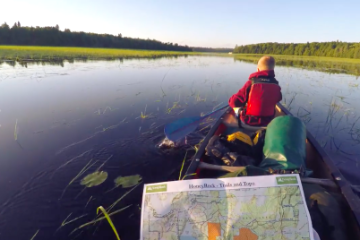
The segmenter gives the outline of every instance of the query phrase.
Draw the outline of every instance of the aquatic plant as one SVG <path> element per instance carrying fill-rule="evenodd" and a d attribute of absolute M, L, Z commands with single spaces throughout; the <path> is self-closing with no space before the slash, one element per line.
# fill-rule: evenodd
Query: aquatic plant
<path fill-rule="evenodd" d="M 125 196 L 126 196 L 131 192 L 137 187 L 141 184 L 139 183 L 137 184 L 131 189 L 123 195 L 113 203 L 106 209 L 109 213 L 113 207 L 114 208 Z"/>
<path fill-rule="evenodd" d="M 27 59 L 38 60 L 57 61 L 67 59 L 67 60 L 82 59 L 104 59 L 135 58 L 144 58 L 167 57 L 179 56 L 198 55 L 210 55 L 205 53 L 193 52 L 162 51 L 152 50 L 142 50 L 122 49 L 100 48 L 72 47 L 55 47 L 33 46 L 8 46 L 4 45 L 0 47 L 0 59 L 24 61 L 29 60 Z"/>
<path fill-rule="evenodd" d="M 173 102 L 172 108 L 171 106 L 169 109 L 167 104 L 167 108 L 166 113 L 169 114 L 173 111 L 171 110 L 177 109 L 175 108 L 180 108 L 181 106 L 179 104 L 181 99 L 181 95 L 179 93 L 179 99 L 177 101 Z"/>
<path fill-rule="evenodd" d="M 146 105 L 144 110 L 144 114 L 142 111 L 140 117 L 143 119 L 149 118 L 148 117 L 152 114 L 146 115 L 146 111 L 147 105 Z"/>
<path fill-rule="evenodd" d="M 80 229 L 90 225 L 94 224 L 103 220 L 107 218 L 104 216 L 102 217 L 97 218 L 94 220 L 81 225 L 73 230 L 70 234 L 71 234 Z M 108 213 L 108 215 L 109 217 L 116 214 L 121 212 L 125 210 L 131 206 L 133 205 L 129 205 L 125 207 L 110 213 Z M 97 214 L 99 214 L 98 212 Z"/>
<path fill-rule="evenodd" d="M 115 185 L 115 188 L 121 186 L 124 188 L 132 187 L 138 184 L 142 179 L 142 177 L 138 174 L 134 175 L 126 176 L 121 176 L 117 177 L 114 181 Z"/>
<path fill-rule="evenodd" d="M 73 222 L 88 215 L 89 214 L 84 214 L 80 216 L 75 218 L 68 221 L 67 220 L 72 214 L 71 212 L 63 221 L 59 227 L 55 232 L 56 232 L 64 226 Z"/>
<path fill-rule="evenodd" d="M 40 229 L 38 229 L 35 233 L 30 240 L 34 240 L 38 233 L 39 233 Z"/>
<path fill-rule="evenodd" d="M 169 114 L 170 114 L 172 110 L 178 107 L 178 102 L 174 102 L 172 107 L 167 109 L 166 113 Z"/>
<path fill-rule="evenodd" d="M 278 67 L 279 66 L 294 67 L 330 73 L 343 73 L 350 74 L 358 76 L 360 75 L 360 71 L 358 67 L 360 62 L 360 59 L 348 58 L 326 57 L 307 56 L 285 55 L 271 55 L 276 59 Z M 235 60 L 247 62 L 254 63 L 256 64 L 259 59 L 262 55 L 260 54 L 234 54 L 233 56 Z"/>
<path fill-rule="evenodd" d="M 223 105 L 223 102 L 221 102 L 217 104 L 212 108 L 212 112 L 213 111 L 222 105 Z M 217 98 L 217 97 L 216 96 L 216 98 Z"/>
<path fill-rule="evenodd" d="M 185 162 L 187 155 L 188 150 L 187 152 L 186 150 L 185 155 L 183 159 L 181 167 L 179 177 L 179 181 L 181 178 L 181 177 L 183 170 Z"/>
<path fill-rule="evenodd" d="M 206 96 L 205 98 L 201 98 L 200 95 L 200 93 L 198 93 L 195 97 L 196 102 L 206 102 Z"/>
<path fill-rule="evenodd" d="M 357 83 L 358 84 L 352 83 L 349 84 L 350 87 L 355 87 L 353 88 L 357 87 L 356 88 L 360 85 Z"/>
<path fill-rule="evenodd" d="M 88 205 L 92 199 L 93 196 L 90 196 L 84 208 L 85 209 Z"/>
<path fill-rule="evenodd" d="M 65 193 L 68 187 L 76 180 L 84 173 L 89 169 L 95 164 L 98 162 L 96 161 L 92 164 L 90 166 L 90 162 L 91 163 L 93 159 L 91 159 L 79 172 L 68 184 L 64 189 L 61 194 L 60 199 L 62 198 L 62 197 Z"/>
<path fill-rule="evenodd" d="M 116 124 L 110 126 L 106 128 L 104 126 L 101 132 L 104 132 L 108 130 L 117 128 L 120 124 L 125 123 L 127 122 L 125 122 L 127 118 L 126 116 L 123 120 Z M 99 132 L 95 133 L 92 137 L 96 135 L 96 134 Z"/>
<path fill-rule="evenodd" d="M 123 211 L 133 205 L 131 204 L 118 210 L 111 212 L 110 211 L 125 197 L 135 189 L 137 189 L 135 188 L 141 184 L 139 183 L 138 183 L 131 189 L 124 194 L 118 199 L 109 206 L 105 211 L 101 211 L 100 215 L 99 212 L 98 210 L 97 212 L 97 216 L 94 220 L 81 225 L 73 230 L 70 234 L 71 234 L 80 229 L 90 225 L 94 224 L 108 218 L 107 217 L 108 216 L 109 217 Z M 105 215 L 103 217 L 100 216 L 101 213 Z M 106 217 L 105 213 L 108 215 Z M 89 199 L 88 203 L 90 201 Z"/>
<path fill-rule="evenodd" d="M 83 185 L 87 186 L 85 187 L 90 187 L 97 186 L 101 184 L 107 179 L 108 175 L 108 173 L 103 171 L 99 172 L 100 171 L 96 171 L 96 172 L 89 174 L 82 179 L 80 184 Z"/>
<path fill-rule="evenodd" d="M 291 106 L 296 97 L 298 93 L 294 93 L 294 94 L 290 100 L 288 104 L 287 101 L 287 99 L 285 98 L 283 98 L 283 103 L 282 101 L 283 106 L 289 110 L 290 112 L 291 110 Z"/>
<path fill-rule="evenodd" d="M 193 176 L 197 175 L 197 173 L 191 173 L 193 174 L 188 174 L 184 175 L 182 179 L 180 180 L 184 180 L 186 177 Z"/>
<path fill-rule="evenodd" d="M 107 106 L 102 113 L 102 114 L 106 114 L 104 113 L 108 110 L 112 112 L 118 110 L 118 108 L 113 109 L 109 106 Z M 101 111 L 100 113 L 100 109 L 97 111 L 99 111 L 98 115 L 100 115 Z"/>
<path fill-rule="evenodd" d="M 116 229 L 109 215 L 106 211 L 102 206 L 99 206 L 97 209 L 97 215 L 100 209 L 101 213 L 102 212 L 110 225 L 112 229 L 118 240 L 120 240 L 120 238 Z"/>
<path fill-rule="evenodd" d="M 18 134 L 18 130 L 17 125 L 18 119 L 16 119 L 14 131 L 14 138 L 16 142 L 17 140 Z"/>

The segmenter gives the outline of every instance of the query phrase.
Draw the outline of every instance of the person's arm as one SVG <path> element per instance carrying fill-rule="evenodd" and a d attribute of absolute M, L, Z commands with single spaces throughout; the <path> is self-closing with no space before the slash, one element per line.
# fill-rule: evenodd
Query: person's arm
<path fill-rule="evenodd" d="M 249 90 L 251 86 L 251 81 L 247 81 L 241 89 L 235 94 L 230 97 L 228 102 L 230 107 L 234 108 L 235 107 L 244 107 L 248 98 Z"/>

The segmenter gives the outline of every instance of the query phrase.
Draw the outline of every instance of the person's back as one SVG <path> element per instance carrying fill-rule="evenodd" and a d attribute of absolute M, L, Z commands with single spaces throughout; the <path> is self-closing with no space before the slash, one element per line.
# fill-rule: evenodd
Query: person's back
<path fill-rule="evenodd" d="M 248 125 L 255 126 L 266 126 L 274 118 L 275 112 L 275 107 L 278 102 L 282 100 L 281 89 L 275 77 L 274 69 L 275 65 L 275 61 L 273 57 L 269 56 L 263 56 L 258 62 L 257 72 L 251 74 L 249 79 L 241 89 L 229 99 L 229 105 L 233 108 L 244 108 L 240 114 L 240 121 Z"/>

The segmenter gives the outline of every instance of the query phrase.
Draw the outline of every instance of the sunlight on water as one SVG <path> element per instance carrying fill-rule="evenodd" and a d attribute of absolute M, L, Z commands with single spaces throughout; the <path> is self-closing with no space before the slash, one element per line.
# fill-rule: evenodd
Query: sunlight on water
<path fill-rule="evenodd" d="M 0 63 L 0 151 L 1 155 L 0 166 L 0 202 L 2 206 L 0 231 L 4 239 L 55 239 L 85 239 L 90 235 L 95 239 L 102 239 L 103 233 L 108 231 L 107 224 L 101 224 L 103 215 L 96 215 L 97 206 L 104 206 L 111 217 L 121 238 L 135 240 L 138 236 L 142 187 L 136 187 L 144 183 L 178 179 L 186 149 L 189 158 L 195 151 L 194 145 L 200 142 L 202 135 L 187 140 L 182 148 L 162 150 L 156 146 L 164 139 L 164 125 L 183 117 L 198 116 L 209 112 L 227 102 L 229 97 L 240 89 L 252 72 L 256 71 L 256 66 L 252 63 L 238 61 L 231 58 L 209 57 L 180 57 L 175 59 L 68 62 L 48 64 L 22 64 Z M 331 156 L 348 179 L 358 185 L 360 129 L 359 81 L 356 76 L 313 71 L 297 68 L 278 66 L 275 71 L 283 93 L 283 104 L 296 116 L 302 119 L 310 131 Z M 22 231 L 5 231 L 21 227 Z"/>

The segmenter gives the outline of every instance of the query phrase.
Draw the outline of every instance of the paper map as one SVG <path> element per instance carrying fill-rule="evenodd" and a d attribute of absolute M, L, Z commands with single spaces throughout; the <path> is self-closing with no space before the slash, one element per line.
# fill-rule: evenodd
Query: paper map
<path fill-rule="evenodd" d="M 313 235 L 311 219 L 305 201 L 300 179 L 297 174 L 289 175 L 276 175 L 249 177 L 242 177 L 215 179 L 198 179 L 148 184 L 144 185 L 143 197 L 140 240 L 230 240 L 292 239 L 313 240 Z"/>

